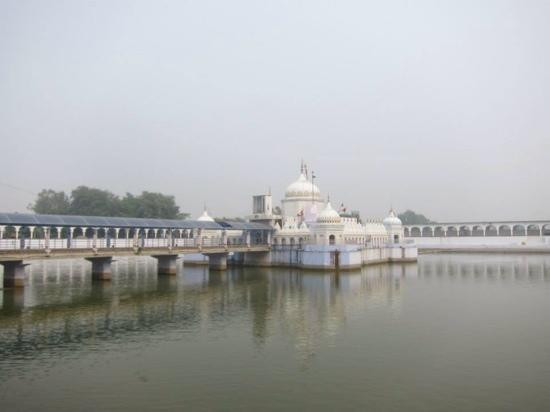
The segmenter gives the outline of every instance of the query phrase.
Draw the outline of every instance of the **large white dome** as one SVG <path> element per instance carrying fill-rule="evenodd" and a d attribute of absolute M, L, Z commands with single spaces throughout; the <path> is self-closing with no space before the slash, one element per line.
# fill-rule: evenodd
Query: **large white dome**
<path fill-rule="evenodd" d="M 391 209 L 389 215 L 383 221 L 384 226 L 401 226 L 402 224 L 401 220 L 397 217 L 393 209 Z"/>
<path fill-rule="evenodd" d="M 317 220 L 318 223 L 341 223 L 341 218 L 338 212 L 333 209 L 329 201 L 326 205 L 325 209 L 318 215 Z"/>
<path fill-rule="evenodd" d="M 293 197 L 309 198 L 309 199 L 313 198 L 316 200 L 320 199 L 320 191 L 318 187 L 307 179 L 303 173 L 301 173 L 298 179 L 287 187 L 285 193 L 285 198 L 295 198 Z"/>

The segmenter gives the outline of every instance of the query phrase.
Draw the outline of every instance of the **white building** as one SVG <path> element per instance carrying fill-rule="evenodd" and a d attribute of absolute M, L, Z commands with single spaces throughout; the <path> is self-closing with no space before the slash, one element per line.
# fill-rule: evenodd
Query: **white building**
<path fill-rule="evenodd" d="M 387 217 L 383 221 L 369 220 L 363 223 L 356 216 L 336 211 L 332 206 L 329 200 L 323 201 L 320 190 L 308 176 L 306 167 L 302 165 L 301 172 L 297 180 L 289 185 L 281 202 L 281 214 L 274 213 L 272 194 L 253 196 L 253 213 L 248 220 L 270 224 L 274 229 L 272 240 L 273 247 L 269 257 L 259 257 L 251 254 L 247 258 L 249 264 L 281 265 L 308 268 L 354 268 L 370 263 L 397 261 L 414 261 L 417 257 L 417 250 L 414 242 L 405 241 L 401 222 L 392 209 Z"/>

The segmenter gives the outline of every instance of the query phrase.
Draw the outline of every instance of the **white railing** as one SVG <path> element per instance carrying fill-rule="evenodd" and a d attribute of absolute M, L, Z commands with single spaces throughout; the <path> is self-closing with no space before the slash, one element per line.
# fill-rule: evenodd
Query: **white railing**
<path fill-rule="evenodd" d="M 194 248 L 200 245 L 205 248 L 212 247 L 221 247 L 242 246 L 247 245 L 246 239 L 239 237 L 230 237 L 226 239 L 219 237 L 214 238 L 176 238 L 170 239 L 166 238 L 138 239 L 131 238 L 127 239 L 109 238 L 111 239 L 99 238 L 95 239 L 91 238 L 63 239 L 0 239 L 0 250 L 35 250 L 56 249 L 89 249 L 96 248 L 100 249 L 109 248 L 131 248 L 135 246 L 146 248 L 159 248 L 178 247 L 183 247 Z M 255 245 L 266 245 L 262 243 L 252 243 Z"/>

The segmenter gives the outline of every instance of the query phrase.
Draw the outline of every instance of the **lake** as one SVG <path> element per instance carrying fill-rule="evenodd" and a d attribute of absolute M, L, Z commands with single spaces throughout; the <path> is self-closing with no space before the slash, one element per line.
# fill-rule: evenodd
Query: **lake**
<path fill-rule="evenodd" d="M 0 404 L 3 411 L 29 410 L 54 411 L 94 410 L 126 411 L 145 410 L 288 410 L 483 411 L 550 411 L 550 255 L 437 254 L 420 256 L 418 263 L 368 266 L 357 272 L 329 273 L 280 268 L 232 268 L 225 272 L 211 272 L 205 267 L 183 267 L 177 276 L 157 276 L 154 258 L 121 259 L 114 264 L 113 282 L 91 282 L 90 263 L 83 260 L 36 262 L 27 268 L 30 283 L 24 290 L 0 289 Z"/>

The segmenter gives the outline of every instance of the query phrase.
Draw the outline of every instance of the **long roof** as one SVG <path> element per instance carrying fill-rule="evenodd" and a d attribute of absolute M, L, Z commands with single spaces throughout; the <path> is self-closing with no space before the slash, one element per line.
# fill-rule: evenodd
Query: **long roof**
<path fill-rule="evenodd" d="M 0 225 L 5 226 L 41 226 L 64 227 L 91 227 L 136 228 L 181 229 L 202 229 L 221 230 L 225 229 L 246 230 L 273 230 L 269 225 L 253 222 L 243 222 L 230 220 L 214 222 L 208 221 L 186 220 L 157 219 L 145 218 L 113 217 L 91 216 L 66 215 L 27 214 L 19 213 L 0 213 Z"/>

